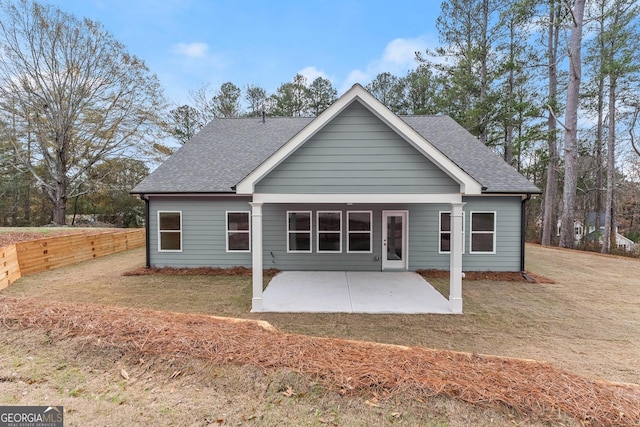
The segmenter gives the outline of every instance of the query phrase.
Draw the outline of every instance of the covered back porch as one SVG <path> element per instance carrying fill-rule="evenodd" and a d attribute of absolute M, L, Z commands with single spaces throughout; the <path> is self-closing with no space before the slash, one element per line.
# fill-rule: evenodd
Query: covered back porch
<path fill-rule="evenodd" d="M 251 247 L 253 278 L 252 311 L 293 312 L 427 313 L 462 313 L 463 204 L 459 195 L 449 195 L 444 204 L 442 196 L 424 195 L 419 199 L 414 196 L 387 195 L 385 204 L 377 210 L 371 218 L 377 231 L 372 231 L 369 237 L 372 249 L 364 256 L 379 266 L 377 271 L 357 271 L 348 261 L 341 264 L 317 248 L 318 241 L 303 248 L 308 252 L 301 255 L 299 246 L 293 254 L 290 247 L 273 252 L 270 247 L 271 241 L 264 242 L 263 209 L 274 203 L 291 203 L 291 200 L 263 200 L 255 195 L 252 203 Z M 412 232 L 409 228 L 408 211 L 399 210 L 402 202 L 403 203 L 436 204 L 450 212 L 450 252 L 446 255 L 450 272 L 449 299 L 445 298 L 420 276 L 411 271 L 422 268 L 414 262 L 410 269 L 408 241 L 412 239 Z M 284 207 L 278 209 L 274 221 L 273 208 L 267 217 L 269 226 L 280 222 L 285 214 L 291 220 L 293 212 Z M 274 277 L 265 290 L 263 282 L 263 270 L 267 262 L 267 268 L 286 270 Z M 356 259 L 348 243 L 342 245 L 338 254 L 340 260 Z M 314 206 L 331 206 L 336 203 L 335 195 L 325 201 L 321 200 L 322 196 L 315 195 Z M 346 211 L 338 215 L 348 224 L 353 203 L 346 203 Z M 314 217 L 318 213 L 325 214 L 324 208 L 309 209 L 304 218 Z M 277 267 L 283 256 L 289 263 L 285 269 Z M 319 232 L 309 225 L 308 238 Z M 344 240 L 351 238 L 348 230 L 341 229 Z M 430 239 L 432 245 L 436 245 L 437 229 Z M 298 239 L 300 235 L 291 233 L 286 239 Z M 300 266 L 291 263 L 291 259 L 300 259 Z M 274 236 L 273 228 L 268 228 L 267 236 Z M 282 236 L 285 230 L 281 228 L 275 236 Z M 313 268 L 311 262 L 323 268 Z M 368 200 L 358 201 L 362 203 L 372 202 Z"/>

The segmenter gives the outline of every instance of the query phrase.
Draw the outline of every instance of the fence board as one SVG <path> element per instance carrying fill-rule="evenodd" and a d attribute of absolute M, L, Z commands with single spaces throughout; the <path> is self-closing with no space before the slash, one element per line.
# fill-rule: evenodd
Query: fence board
<path fill-rule="evenodd" d="M 15 245 L 10 245 L 5 247 L 0 248 L 0 289 L 4 289 L 13 283 L 13 282 L 21 277 L 21 273 L 19 265 L 17 253 Z"/>
<path fill-rule="evenodd" d="M 146 241 L 144 229 L 100 232 L 93 234 L 73 234 L 65 236 L 50 237 L 37 240 L 17 243 L 13 245 L 19 265 L 18 274 L 25 275 L 61 267 L 126 250 L 144 246 Z M 16 279 L 7 280 L 8 284 L 5 287 L 12 283 Z M 0 281 L 0 288 L 4 282 Z M 0 270 L 2 275 L 4 270 Z M 8 273 L 4 273 L 8 278 Z"/>

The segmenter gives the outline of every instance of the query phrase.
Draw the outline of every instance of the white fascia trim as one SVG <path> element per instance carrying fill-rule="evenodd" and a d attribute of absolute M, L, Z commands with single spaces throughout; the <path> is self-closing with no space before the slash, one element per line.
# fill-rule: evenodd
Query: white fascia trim
<path fill-rule="evenodd" d="M 253 194 L 255 183 L 258 182 L 299 147 L 354 101 L 358 98 L 364 106 L 407 140 L 424 155 L 460 184 L 462 193 L 470 195 L 482 195 L 482 186 L 454 163 L 431 145 L 428 141 L 369 93 L 360 84 L 355 84 L 347 92 L 279 149 L 275 153 L 237 184 L 236 189 L 236 194 Z"/>
<path fill-rule="evenodd" d="M 379 204 L 398 203 L 458 203 L 462 202 L 462 196 L 460 193 L 444 194 L 338 194 L 289 194 L 267 193 L 258 193 L 253 195 L 253 202 L 270 203 L 306 204 L 319 203 L 337 203 L 341 204 L 356 203 L 375 203 Z"/>

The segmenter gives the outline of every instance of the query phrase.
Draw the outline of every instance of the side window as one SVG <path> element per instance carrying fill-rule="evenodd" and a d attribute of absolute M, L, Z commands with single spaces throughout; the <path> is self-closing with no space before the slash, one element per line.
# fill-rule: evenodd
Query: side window
<path fill-rule="evenodd" d="M 312 222 L 311 211 L 289 211 L 287 214 L 287 252 L 303 252 L 310 253 L 312 248 L 311 244 Z"/>
<path fill-rule="evenodd" d="M 496 227 L 496 212 L 471 212 L 471 253 L 495 253 Z"/>
<path fill-rule="evenodd" d="M 158 251 L 171 251 L 178 252 L 182 250 L 182 223 L 181 219 L 182 213 L 179 211 L 174 212 L 158 211 Z"/>
<path fill-rule="evenodd" d="M 450 212 L 446 211 L 441 211 L 439 214 L 439 253 L 450 253 L 451 237 L 451 227 Z M 465 212 L 463 212 L 462 229 L 462 238 L 463 248 L 462 253 L 465 253 Z"/>
<path fill-rule="evenodd" d="M 342 226 L 341 222 L 342 218 L 342 211 L 317 211 L 317 252 L 331 252 L 338 253 L 342 251 Z"/>
<path fill-rule="evenodd" d="M 347 214 L 347 252 L 353 253 L 356 252 L 372 252 L 372 211 L 349 211 Z"/>
<path fill-rule="evenodd" d="M 228 252 L 250 252 L 250 212 L 226 212 L 226 231 L 227 239 L 226 248 Z"/>

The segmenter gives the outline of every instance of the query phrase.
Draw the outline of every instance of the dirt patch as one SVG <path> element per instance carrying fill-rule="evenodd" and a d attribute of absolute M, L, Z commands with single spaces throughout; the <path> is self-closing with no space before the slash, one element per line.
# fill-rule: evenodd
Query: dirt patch
<path fill-rule="evenodd" d="M 640 423 L 640 387 L 595 381 L 556 368 L 549 364 L 527 360 L 361 342 L 286 334 L 258 322 L 225 319 L 201 315 L 160 312 L 86 304 L 73 304 L 4 297 L 0 299 L 0 317 L 5 325 L 15 328 L 37 328 L 52 332 L 57 339 L 83 337 L 105 342 L 130 354 L 141 356 L 186 356 L 201 359 L 217 365 L 250 365 L 265 369 L 291 369 L 298 373 L 311 376 L 339 394 L 353 396 L 371 396 L 368 401 L 372 405 L 400 394 L 415 399 L 425 399 L 442 396 L 481 406 L 503 408 L 528 416 L 557 422 L 559 413 L 566 414 L 584 424 L 601 425 L 636 425 Z"/>

